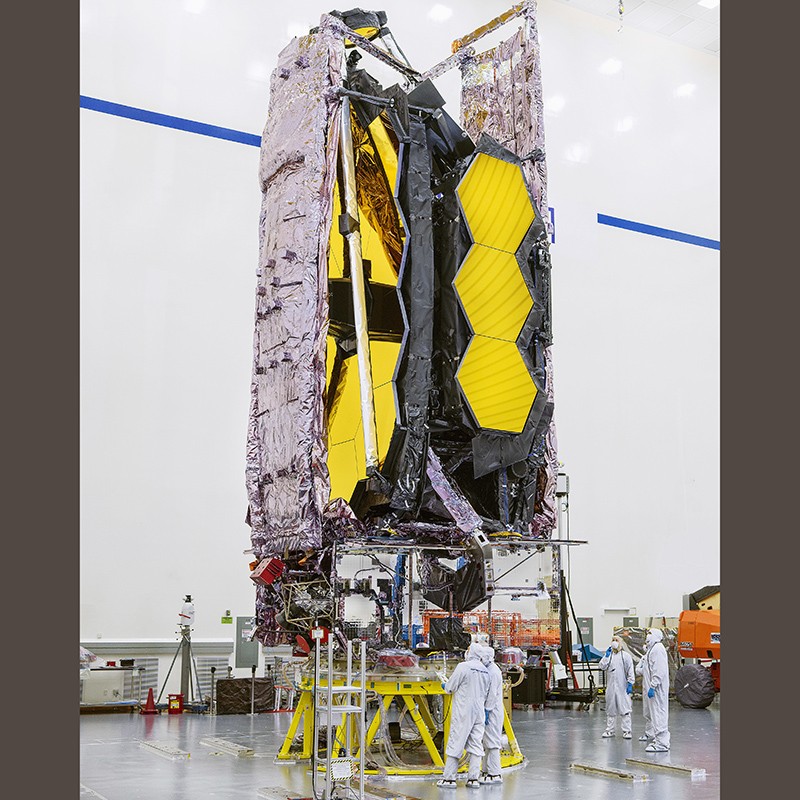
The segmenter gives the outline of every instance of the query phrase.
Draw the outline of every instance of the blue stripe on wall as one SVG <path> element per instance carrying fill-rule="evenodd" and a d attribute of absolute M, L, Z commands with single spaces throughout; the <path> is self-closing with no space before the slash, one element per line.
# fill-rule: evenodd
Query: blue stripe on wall
<path fill-rule="evenodd" d="M 80 95 L 80 107 L 87 109 L 143 122 L 249 145 L 260 148 L 261 142 L 260 136 L 236 130 L 185 119 Z"/>
<path fill-rule="evenodd" d="M 720 250 L 720 241 L 667 229 L 610 216 L 598 213 L 597 218 L 598 223 L 655 236 L 665 238 L 712 249 Z"/>
<path fill-rule="evenodd" d="M 86 96 L 80 94 L 80 107 L 86 109 L 143 122 L 258 147 L 261 145 L 261 137 L 257 135 L 137 108 Z M 719 250 L 721 245 L 719 241 L 597 213 L 597 223 L 674 240 L 698 246 Z M 555 242 L 555 209 L 549 208 L 552 227 L 552 242 Z"/>

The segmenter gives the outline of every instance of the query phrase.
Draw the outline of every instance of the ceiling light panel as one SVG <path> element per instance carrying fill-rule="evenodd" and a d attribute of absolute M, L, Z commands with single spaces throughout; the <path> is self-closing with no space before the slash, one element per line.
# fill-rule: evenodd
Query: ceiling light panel
<path fill-rule="evenodd" d="M 599 70 L 602 74 L 610 75 L 618 73 L 622 67 L 622 62 L 617 59 L 611 58 L 608 59 L 600 65 Z"/>
<path fill-rule="evenodd" d="M 453 13 L 452 9 L 441 4 L 434 4 L 427 14 L 428 19 L 430 19 L 435 22 L 443 22 L 450 18 Z"/>

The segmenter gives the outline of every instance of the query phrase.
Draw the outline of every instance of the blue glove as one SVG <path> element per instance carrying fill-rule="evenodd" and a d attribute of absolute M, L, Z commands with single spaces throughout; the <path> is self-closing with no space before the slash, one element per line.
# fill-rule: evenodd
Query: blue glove
<path fill-rule="evenodd" d="M 648 698 L 653 698 L 655 693 L 653 688 L 651 686 L 648 690 L 647 694 Z"/>
<path fill-rule="evenodd" d="M 633 684 L 629 682 L 627 683 L 626 692 L 628 695 L 632 694 L 633 688 Z"/>
<path fill-rule="evenodd" d="M 608 647 L 605 653 L 605 656 L 608 657 L 610 656 L 612 652 L 612 648 L 610 647 Z"/>
<path fill-rule="evenodd" d="M 443 682 L 441 684 L 442 689 L 446 691 L 446 684 L 447 683 Z"/>
<path fill-rule="evenodd" d="M 489 718 L 490 714 L 489 710 L 485 710 L 485 723 L 487 726 L 489 722 Z"/>

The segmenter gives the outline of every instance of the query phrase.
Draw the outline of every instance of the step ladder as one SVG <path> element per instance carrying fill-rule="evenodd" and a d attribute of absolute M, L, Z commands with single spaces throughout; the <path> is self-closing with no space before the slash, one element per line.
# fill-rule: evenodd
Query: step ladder
<path fill-rule="evenodd" d="M 358 677 L 358 685 L 354 684 L 353 663 L 353 642 L 348 641 L 346 647 L 346 673 L 343 685 L 335 685 L 333 668 L 335 644 L 331 635 L 327 640 L 327 674 L 323 684 L 321 677 L 322 629 L 312 630 L 315 642 L 314 709 L 313 758 L 316 762 L 319 751 L 318 739 L 320 730 L 326 731 L 325 783 L 323 800 L 334 800 L 337 789 L 342 788 L 344 797 L 352 798 L 354 793 L 350 783 L 357 780 L 359 800 L 364 800 L 364 786 L 366 715 L 366 641 L 360 641 L 360 667 Z M 312 781 L 316 784 L 317 768 L 315 763 L 312 768 Z M 357 756 L 353 746 L 357 739 L 358 745 Z M 315 784 L 313 796 L 317 796 Z"/>

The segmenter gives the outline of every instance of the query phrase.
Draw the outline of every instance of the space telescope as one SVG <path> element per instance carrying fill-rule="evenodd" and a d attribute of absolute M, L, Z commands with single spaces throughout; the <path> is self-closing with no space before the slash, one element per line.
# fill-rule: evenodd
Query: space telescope
<path fill-rule="evenodd" d="M 251 578 L 256 585 L 256 637 L 265 645 L 309 640 L 312 627 L 341 632 L 344 598 L 358 593 L 374 602 L 378 620 L 371 646 L 397 646 L 411 591 L 450 615 L 470 611 L 495 596 L 494 554 L 546 548 L 556 526 L 557 460 L 553 393 L 550 238 L 546 186 L 542 92 L 534 1 L 527 0 L 453 45 L 453 53 L 424 73 L 411 66 L 389 30 L 385 13 L 355 9 L 323 15 L 317 28 L 290 41 L 271 76 L 269 108 L 260 153 L 261 206 L 251 393 L 246 459 L 247 521 L 251 530 Z M 384 585 L 343 575 L 342 558 L 355 554 L 374 560 L 397 558 Z M 450 116 L 433 80 L 449 68 L 459 68 L 462 80 L 460 123 Z M 481 54 L 472 45 L 481 37 L 515 18 L 522 24 L 510 38 Z M 397 82 L 384 87 L 363 65 L 372 59 L 397 75 Z M 548 591 L 558 607 L 558 567 Z"/>

